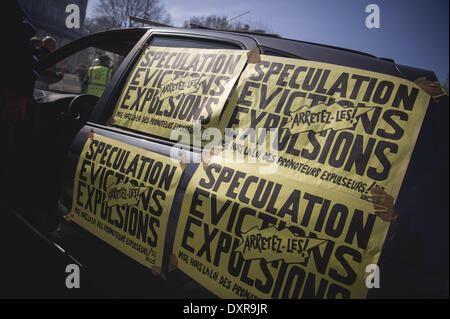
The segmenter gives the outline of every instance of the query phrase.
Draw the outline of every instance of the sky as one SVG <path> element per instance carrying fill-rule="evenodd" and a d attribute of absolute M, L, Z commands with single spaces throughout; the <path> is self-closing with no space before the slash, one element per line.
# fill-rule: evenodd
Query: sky
<path fill-rule="evenodd" d="M 280 0 L 276 1 L 272 0 L 161 0 L 171 17 L 173 26 L 180 26 L 192 16 L 223 15 L 232 18 L 249 11 L 250 12 L 235 20 L 258 27 L 263 27 L 269 32 L 287 38 L 336 46 L 365 52 L 380 57 L 393 58 L 397 63 L 432 70 L 443 84 L 448 77 L 449 71 L 449 0 L 443 0 Z M 367 28 L 365 23 L 367 15 L 366 6 L 370 4 L 377 4 L 380 10 L 380 28 Z M 98 0 L 89 0 L 88 16 L 92 11 Z"/>

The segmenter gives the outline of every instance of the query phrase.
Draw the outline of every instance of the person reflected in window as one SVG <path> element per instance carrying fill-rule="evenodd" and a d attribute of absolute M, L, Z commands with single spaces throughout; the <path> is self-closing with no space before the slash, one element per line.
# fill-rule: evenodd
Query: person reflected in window
<path fill-rule="evenodd" d="M 100 97 L 103 93 L 111 79 L 112 75 L 112 69 L 110 66 L 111 60 L 108 55 L 104 54 L 99 57 L 99 65 L 94 65 L 89 68 L 87 74 L 85 81 L 87 84 L 87 91 L 86 93 Z"/>

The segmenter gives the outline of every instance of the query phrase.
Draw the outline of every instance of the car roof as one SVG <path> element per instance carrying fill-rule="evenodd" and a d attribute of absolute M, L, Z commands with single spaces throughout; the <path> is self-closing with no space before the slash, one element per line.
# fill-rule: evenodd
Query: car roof
<path fill-rule="evenodd" d="M 391 75 L 407 79 L 413 81 L 420 77 L 425 77 L 432 81 L 437 81 L 435 74 L 431 71 L 403 65 L 396 64 L 393 59 L 379 58 L 363 52 L 327 45 L 298 40 L 287 39 L 271 35 L 266 35 L 251 33 L 246 33 L 242 31 L 228 31 L 208 29 L 193 29 L 170 27 L 155 27 L 144 27 L 124 29 L 108 30 L 88 35 L 71 43 L 57 50 L 59 55 L 64 55 L 64 51 L 69 51 L 71 46 L 76 46 L 81 42 L 86 42 L 91 45 L 94 43 L 98 45 L 97 36 L 101 34 L 105 35 L 112 40 L 109 46 L 104 47 L 105 50 L 116 51 L 121 48 L 118 46 L 120 41 L 114 41 L 117 37 L 126 39 L 132 35 L 136 40 L 140 38 L 148 31 L 164 34 L 178 36 L 197 36 L 224 40 L 237 41 L 245 43 L 247 47 L 250 42 L 254 45 L 258 46 L 263 54 L 275 55 L 321 62 L 345 66 Z M 134 43 L 125 44 L 122 51 L 126 51 L 130 49 Z M 47 68 L 52 61 L 47 62 L 42 65 Z"/>
<path fill-rule="evenodd" d="M 360 51 L 304 41 L 283 38 L 272 35 L 265 35 L 249 32 L 225 30 L 203 29 L 191 29 L 171 27 L 144 27 L 144 29 L 150 29 L 156 32 L 162 32 L 179 33 L 195 35 L 203 35 L 211 37 L 226 37 L 235 40 L 241 38 L 250 38 L 257 43 L 263 53 L 272 51 L 271 54 L 278 54 L 283 56 L 327 63 L 351 67 L 395 76 L 407 79 L 413 81 L 419 77 L 425 76 L 429 79 L 433 81 L 437 80 L 435 74 L 431 71 L 403 65 L 397 65 L 393 59 L 381 58 Z"/>

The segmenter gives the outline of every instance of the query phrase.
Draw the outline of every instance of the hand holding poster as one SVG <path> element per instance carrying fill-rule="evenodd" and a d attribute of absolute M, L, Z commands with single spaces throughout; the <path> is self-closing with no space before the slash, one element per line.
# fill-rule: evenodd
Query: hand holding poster
<path fill-rule="evenodd" d="M 247 51 L 241 50 L 196 49 L 180 48 L 149 47 L 143 53 L 131 74 L 119 100 L 113 115 L 114 124 L 128 128 L 160 136 L 169 139 L 172 131 L 183 127 L 192 133 L 192 123 L 199 120 L 204 127 L 216 127 L 218 123 L 218 118 L 231 90 L 247 61 Z"/>
<path fill-rule="evenodd" d="M 167 157 L 96 134 L 92 138 L 88 138 L 82 151 L 75 176 L 73 201 L 71 215 L 74 222 L 142 264 L 150 268 L 161 268 L 166 230 L 170 209 L 182 172 L 180 166 Z"/>

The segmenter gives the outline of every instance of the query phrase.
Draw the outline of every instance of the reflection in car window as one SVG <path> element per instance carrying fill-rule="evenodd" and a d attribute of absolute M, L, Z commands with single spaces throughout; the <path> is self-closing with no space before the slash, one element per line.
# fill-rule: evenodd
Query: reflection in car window
<path fill-rule="evenodd" d="M 108 66 L 111 72 L 104 72 L 107 76 L 103 82 L 97 78 L 98 86 L 102 85 L 103 90 L 96 89 L 97 96 L 101 94 L 109 81 L 113 72 L 117 69 L 124 58 L 123 56 L 92 47 L 90 47 L 83 50 L 79 51 L 41 72 L 36 81 L 35 88 L 48 91 L 52 91 L 62 93 L 73 93 L 77 94 L 93 92 L 92 88 L 90 89 L 89 74 L 90 72 L 93 79 L 96 74 L 92 75 L 92 70 L 95 67 L 100 70 L 101 63 L 100 58 L 107 56 L 110 60 Z M 100 74 L 102 72 L 96 72 Z"/>
<path fill-rule="evenodd" d="M 156 36 L 151 38 L 150 46 L 167 47 L 172 47 L 208 49 L 243 49 L 239 45 L 227 42 L 211 41 L 200 39 L 191 38 L 171 37 L 164 37 Z"/>
<path fill-rule="evenodd" d="M 293 58 L 300 59 L 305 59 L 301 57 L 300 56 L 285 52 L 286 51 L 277 50 L 272 48 L 268 48 L 263 46 L 261 46 L 262 52 L 264 55 L 268 55 L 272 56 L 281 57 Z"/>

